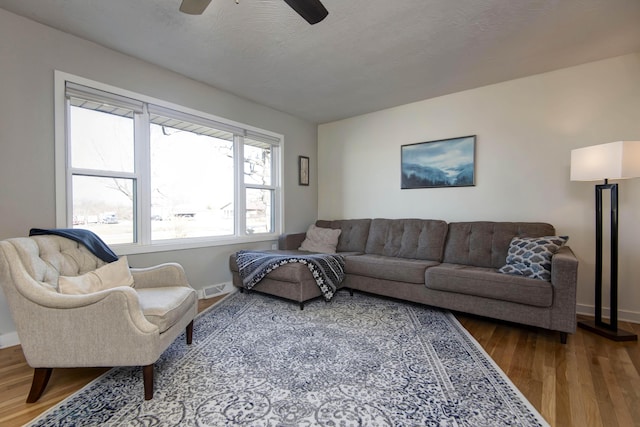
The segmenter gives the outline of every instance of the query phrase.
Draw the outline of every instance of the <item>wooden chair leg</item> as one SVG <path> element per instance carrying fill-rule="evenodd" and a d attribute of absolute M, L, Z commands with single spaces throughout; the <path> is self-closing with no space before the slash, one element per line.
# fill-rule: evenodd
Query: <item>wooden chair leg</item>
<path fill-rule="evenodd" d="M 28 403 L 35 403 L 41 396 L 44 391 L 49 380 L 52 372 L 52 368 L 35 368 L 33 377 L 32 384 L 29 394 L 26 401 Z"/>
<path fill-rule="evenodd" d="M 144 400 L 151 400 L 153 397 L 154 379 L 153 381 L 154 373 L 154 364 L 143 366 L 143 372 L 144 394 Z"/>
<path fill-rule="evenodd" d="M 189 346 L 192 342 L 193 332 L 193 327 L 194 323 L 193 320 L 187 325 L 186 330 L 186 342 Z"/>

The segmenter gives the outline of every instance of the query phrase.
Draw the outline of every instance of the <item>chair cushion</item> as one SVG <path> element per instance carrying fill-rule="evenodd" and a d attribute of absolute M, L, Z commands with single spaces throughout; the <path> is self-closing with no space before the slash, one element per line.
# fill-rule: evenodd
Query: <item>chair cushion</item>
<path fill-rule="evenodd" d="M 48 235 L 46 236 L 34 236 L 25 239 L 33 240 L 38 245 L 38 258 L 40 258 L 52 268 L 56 270 L 59 275 L 72 276 L 82 274 L 92 271 L 106 264 L 106 263 L 91 253 L 86 247 L 79 243 L 69 239 L 59 236 Z"/>
<path fill-rule="evenodd" d="M 58 292 L 65 294 L 86 294 L 96 292 L 121 286 L 133 286 L 134 280 L 130 272 L 127 257 L 123 256 L 118 260 L 107 264 L 95 270 L 82 275 L 74 276 L 60 276 L 58 280 Z"/>
<path fill-rule="evenodd" d="M 196 291 L 190 287 L 174 286 L 169 286 L 165 287 L 136 289 L 144 316 L 150 322 L 158 326 L 161 334 L 167 330 L 180 320 L 197 301 Z"/>

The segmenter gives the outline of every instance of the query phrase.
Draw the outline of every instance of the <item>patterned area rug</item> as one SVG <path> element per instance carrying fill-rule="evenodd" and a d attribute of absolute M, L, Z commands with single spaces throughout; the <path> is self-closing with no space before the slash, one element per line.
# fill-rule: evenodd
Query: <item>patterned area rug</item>
<path fill-rule="evenodd" d="M 168 349 L 156 365 L 154 400 L 144 402 L 141 368 L 114 368 L 36 420 L 30 425 L 171 426 L 547 426 L 543 419 L 450 313 L 429 308 L 356 293 L 353 297 L 340 291 L 331 302 L 311 301 L 302 312 L 296 304 L 258 294 L 235 293 L 198 317 L 195 323 L 193 344 L 188 348 L 180 338 Z"/>

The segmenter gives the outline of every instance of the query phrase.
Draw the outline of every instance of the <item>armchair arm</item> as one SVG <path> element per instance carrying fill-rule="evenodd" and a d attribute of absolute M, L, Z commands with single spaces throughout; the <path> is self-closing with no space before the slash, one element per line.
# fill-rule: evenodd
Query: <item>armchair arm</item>
<path fill-rule="evenodd" d="M 143 288 L 173 286 L 183 286 L 190 287 L 183 267 L 177 263 L 166 263 L 155 266 L 144 268 L 129 268 L 134 279 L 134 287 L 139 289 Z"/>
<path fill-rule="evenodd" d="M 65 316 L 73 316 L 73 312 L 86 313 L 94 309 L 98 306 L 107 306 L 106 312 L 114 313 L 127 313 L 132 326 L 140 332 L 144 334 L 156 332 L 158 328 L 144 317 L 137 293 L 132 287 L 122 286 L 88 294 L 72 295 L 62 294 L 43 289 L 40 283 L 27 274 L 23 274 L 17 277 L 16 286 L 13 290 L 22 297 L 22 304 L 35 306 L 35 310 L 16 310 L 13 317 L 31 317 L 41 309 L 51 312 L 64 312 Z M 82 321 L 73 329 L 82 327 Z M 47 324 L 52 322 L 43 319 L 43 323 Z M 22 323 L 15 318 L 17 324 Z M 103 327 L 110 327 L 106 323 Z"/>
<path fill-rule="evenodd" d="M 38 305 L 31 301 L 24 301 L 21 308 L 25 311 L 15 319 L 24 353 L 29 365 L 33 367 L 115 366 L 122 365 L 145 365 L 153 362 L 157 356 L 160 335 L 159 328 L 147 320 L 143 315 L 134 288 L 122 287 L 100 292 L 102 298 L 87 306 L 79 306 L 71 308 L 54 308 Z M 67 295 L 65 299 L 80 300 L 85 296 Z"/>
<path fill-rule="evenodd" d="M 32 301 L 40 306 L 55 309 L 72 309 L 88 307 L 109 298 L 114 293 L 119 293 L 123 294 L 123 302 L 131 309 L 139 309 L 139 304 L 137 294 L 134 289 L 128 286 L 121 286 L 87 294 L 62 294 L 55 292 L 50 292 L 46 299 L 40 298 Z"/>
<path fill-rule="evenodd" d="M 24 354 L 30 366 L 35 367 L 111 366 L 126 364 L 135 365 L 143 365 L 151 363 L 157 358 L 157 351 L 160 335 L 159 328 L 144 317 L 135 288 L 119 287 L 84 295 L 65 295 L 42 288 L 40 283 L 27 274 L 13 275 L 15 286 L 5 288 Z"/>

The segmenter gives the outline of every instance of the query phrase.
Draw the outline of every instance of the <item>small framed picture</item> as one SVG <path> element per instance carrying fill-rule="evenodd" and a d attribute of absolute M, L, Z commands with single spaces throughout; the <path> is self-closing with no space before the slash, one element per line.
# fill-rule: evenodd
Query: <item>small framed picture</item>
<path fill-rule="evenodd" d="M 299 185 L 308 186 L 309 184 L 309 157 L 303 156 L 299 156 L 298 162 L 299 170 Z"/>

